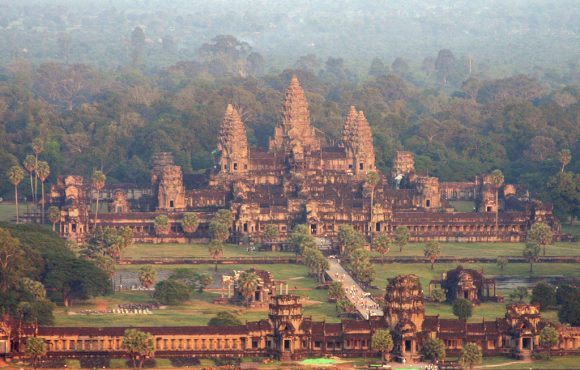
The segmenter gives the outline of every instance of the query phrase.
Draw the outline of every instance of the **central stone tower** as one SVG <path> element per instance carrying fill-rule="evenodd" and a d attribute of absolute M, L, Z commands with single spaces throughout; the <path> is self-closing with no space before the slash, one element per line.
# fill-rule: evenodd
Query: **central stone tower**
<path fill-rule="evenodd" d="M 297 155 L 314 151 L 320 150 L 320 142 L 316 137 L 314 128 L 311 126 L 309 109 L 305 94 L 296 76 L 293 76 L 286 92 L 283 108 L 281 122 L 275 129 L 274 137 L 269 141 L 269 151 L 277 151 L 292 152 Z"/>

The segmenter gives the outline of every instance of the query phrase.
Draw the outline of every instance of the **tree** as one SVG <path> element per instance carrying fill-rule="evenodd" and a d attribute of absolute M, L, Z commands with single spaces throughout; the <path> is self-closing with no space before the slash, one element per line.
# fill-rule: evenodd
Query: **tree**
<path fill-rule="evenodd" d="M 228 311 L 220 311 L 213 317 L 208 321 L 208 326 L 236 326 L 244 324 L 241 319 L 236 313 Z"/>
<path fill-rule="evenodd" d="M 44 340 L 38 337 L 33 336 L 27 338 L 26 343 L 26 348 L 25 352 L 31 360 L 32 364 L 34 370 L 37 368 L 38 362 L 41 358 L 45 356 L 48 350 L 47 346 Z"/>
<path fill-rule="evenodd" d="M 314 247 L 316 244 L 315 240 L 313 236 L 309 234 L 308 226 L 303 224 L 295 226 L 289 238 L 289 243 L 294 247 L 296 254 L 303 254 L 304 250 L 310 247 Z"/>
<path fill-rule="evenodd" d="M 496 259 L 496 263 L 498 267 L 499 267 L 503 274 L 503 272 L 504 268 L 508 265 L 509 261 L 506 257 L 501 256 Z"/>
<path fill-rule="evenodd" d="M 131 36 L 131 61 L 133 66 L 136 66 L 140 64 L 142 56 L 144 51 L 146 40 L 144 30 L 138 26 L 133 29 Z"/>
<path fill-rule="evenodd" d="M 222 243 L 226 241 L 229 237 L 229 230 L 228 225 L 224 223 L 219 221 L 214 218 L 209 224 L 209 230 L 212 240 Z"/>
<path fill-rule="evenodd" d="M 374 198 L 374 194 L 376 187 L 380 181 L 380 176 L 375 171 L 371 171 L 366 174 L 364 186 L 365 192 L 369 193 L 371 202 L 370 203 L 370 219 L 372 224 L 373 216 Z M 369 232 L 372 232 L 372 227 L 369 222 Z"/>
<path fill-rule="evenodd" d="M 44 184 L 46 180 L 50 174 L 50 168 L 47 162 L 43 161 L 39 161 L 37 164 L 36 170 L 38 175 L 38 177 L 41 181 L 41 198 L 42 200 L 41 205 L 42 203 L 41 212 L 41 223 L 45 224 L 44 223 L 45 213 L 45 203 Z"/>
<path fill-rule="evenodd" d="M 208 251 L 210 255 L 213 259 L 214 261 L 215 271 L 217 271 L 217 263 L 218 259 L 222 256 L 224 251 L 224 247 L 223 243 L 219 240 L 213 240 L 209 243 L 208 247 Z"/>
<path fill-rule="evenodd" d="M 18 187 L 24 177 L 24 172 L 20 166 L 12 166 L 8 171 L 7 176 L 9 180 L 14 187 L 15 193 L 16 220 L 16 223 L 19 223 L 19 216 L 18 193 Z"/>
<path fill-rule="evenodd" d="M 434 264 L 437 259 L 441 254 L 441 250 L 440 245 L 438 242 L 434 241 L 431 241 L 427 242 L 424 248 L 424 256 L 430 260 L 432 271 L 434 268 Z"/>
<path fill-rule="evenodd" d="M 354 311 L 355 311 L 355 307 L 352 303 L 348 298 L 345 297 L 338 300 L 337 300 L 336 304 L 336 308 L 337 314 L 346 313 L 350 313 Z"/>
<path fill-rule="evenodd" d="M 341 249 L 342 254 L 348 256 L 354 251 L 360 248 L 364 245 L 365 241 L 363 236 L 350 225 L 341 225 L 338 235 L 338 238 Z"/>
<path fill-rule="evenodd" d="M 279 236 L 279 232 L 278 228 L 274 225 L 270 224 L 268 224 L 263 232 L 262 241 L 267 244 L 272 242 Z"/>
<path fill-rule="evenodd" d="M 553 244 L 553 233 L 551 228 L 546 224 L 542 222 L 535 222 L 530 229 L 528 233 L 527 238 L 528 242 L 534 243 L 543 248 L 543 255 L 546 256 L 546 245 L 550 245 Z"/>
<path fill-rule="evenodd" d="M 237 285 L 240 292 L 245 301 L 247 307 L 249 307 L 250 303 L 254 296 L 254 294 L 259 284 L 259 279 L 258 275 L 251 271 L 243 271 L 239 276 L 237 281 Z"/>
<path fill-rule="evenodd" d="M 571 162 L 572 156 L 571 151 L 568 149 L 562 149 L 559 154 L 559 158 L 561 165 L 561 173 L 563 173 L 565 169 L 566 166 Z"/>
<path fill-rule="evenodd" d="M 510 298 L 513 300 L 517 300 L 520 302 L 522 302 L 528 295 L 528 289 L 525 287 L 517 287 L 515 290 L 510 293 Z"/>
<path fill-rule="evenodd" d="M 60 221 L 61 215 L 60 210 L 59 208 L 55 206 L 51 206 L 48 210 L 48 218 L 50 222 L 51 222 L 53 227 L 52 226 L 53 231 L 57 231 L 55 229 L 56 223 Z"/>
<path fill-rule="evenodd" d="M 467 299 L 459 298 L 454 301 L 452 306 L 453 314 L 459 318 L 461 320 L 466 320 L 472 316 L 473 312 L 473 303 Z"/>
<path fill-rule="evenodd" d="M 379 329 L 374 332 L 372 336 L 372 349 L 381 353 L 381 360 L 384 362 L 388 361 L 387 356 L 392 350 L 394 346 L 394 342 L 389 330 Z"/>
<path fill-rule="evenodd" d="M 304 250 L 303 259 L 304 263 L 310 270 L 311 274 L 316 276 L 321 284 L 324 284 L 325 281 L 324 276 L 326 270 L 328 270 L 329 266 L 328 260 L 327 260 L 319 249 L 315 248 L 308 248 Z"/>
<path fill-rule="evenodd" d="M 35 172 L 38 167 L 38 158 L 40 154 L 44 151 L 44 141 L 40 138 L 35 138 L 32 142 L 32 148 L 35 155 Z M 35 176 L 34 181 L 35 182 L 34 187 L 34 201 L 36 204 L 37 198 L 37 180 L 38 176 Z"/>
<path fill-rule="evenodd" d="M 333 281 L 330 285 L 328 289 L 328 299 L 333 302 L 336 302 L 341 299 L 345 298 L 346 295 L 342 282 L 338 281 Z"/>
<path fill-rule="evenodd" d="M 153 292 L 153 297 L 162 304 L 167 305 L 177 305 L 182 303 L 190 299 L 190 291 L 188 287 L 184 284 L 176 280 L 168 279 L 169 280 L 162 281 L 156 284 L 154 294 Z"/>
<path fill-rule="evenodd" d="M 400 252 L 402 252 L 404 247 L 405 247 L 408 242 L 409 238 L 409 231 L 407 227 L 403 226 L 398 226 L 395 230 L 395 241 L 394 239 L 395 244 L 399 247 Z"/>
<path fill-rule="evenodd" d="M 122 346 L 128 353 L 133 364 L 133 368 L 141 368 L 145 359 L 149 357 L 153 356 L 155 348 L 154 345 L 154 339 L 152 335 L 148 333 L 135 329 L 127 329 L 124 333 L 122 344 Z"/>
<path fill-rule="evenodd" d="M 368 74 L 371 77 L 379 77 L 386 76 L 387 74 L 387 68 L 383 61 L 382 60 L 378 58 L 374 58 L 371 63 Z"/>
<path fill-rule="evenodd" d="M 537 304 L 540 306 L 540 310 L 545 310 L 552 307 L 556 306 L 556 292 L 554 286 L 546 282 L 540 282 L 532 289 L 531 304 Z"/>
<path fill-rule="evenodd" d="M 573 326 L 580 326 L 580 288 L 566 284 L 558 285 L 556 297 L 557 303 L 560 307 L 558 313 L 558 317 L 560 322 L 569 324 Z"/>
<path fill-rule="evenodd" d="M 448 82 L 448 78 L 455 68 L 456 61 L 455 57 L 452 52 L 448 49 L 443 49 L 439 51 L 436 61 L 435 59 L 435 69 L 437 73 L 438 77 L 438 82 L 445 87 Z"/>
<path fill-rule="evenodd" d="M 350 270 L 354 278 L 360 282 L 363 286 L 368 287 L 372 282 L 374 278 L 375 273 L 374 266 L 370 263 L 369 255 L 367 251 L 361 248 L 357 248 L 350 254 L 349 261 L 347 265 L 348 269 Z"/>
<path fill-rule="evenodd" d="M 440 303 L 445 302 L 446 298 L 445 292 L 443 289 L 435 288 L 437 289 L 433 289 L 431 293 L 431 297 L 434 302 Z"/>
<path fill-rule="evenodd" d="M 504 176 L 502 172 L 498 169 L 492 171 L 489 177 L 490 181 L 493 186 L 495 190 L 495 204 L 496 210 L 495 225 L 496 235 L 499 235 L 499 231 L 498 227 L 499 221 L 499 190 L 504 181 Z"/>
<path fill-rule="evenodd" d="M 527 242 L 523 250 L 523 255 L 530 265 L 530 273 L 533 273 L 533 263 L 534 263 L 538 260 L 541 249 L 539 245 L 536 243 L 531 243 Z"/>
<path fill-rule="evenodd" d="M 23 163 L 26 170 L 29 173 L 31 190 L 31 199 L 35 204 L 35 200 L 34 185 L 33 176 L 35 176 L 37 158 L 36 160 L 34 155 L 27 155 Z"/>
<path fill-rule="evenodd" d="M 96 206 L 95 213 L 94 227 L 96 228 L 97 223 L 98 219 L 99 204 L 100 192 L 104 187 L 106 182 L 106 175 L 101 171 L 95 171 L 92 176 L 91 182 L 93 187 L 97 192 Z"/>
<path fill-rule="evenodd" d="M 199 220 L 196 214 L 191 212 L 187 212 L 183 214 L 182 222 L 181 222 L 183 230 L 184 231 L 186 235 L 190 236 L 189 241 L 191 244 L 191 235 L 195 233 L 199 225 Z"/>
<path fill-rule="evenodd" d="M 195 281 L 197 286 L 198 292 L 201 293 L 212 283 L 213 279 L 209 274 L 205 273 L 197 273 L 195 277 Z"/>
<path fill-rule="evenodd" d="M 372 243 L 373 250 L 374 250 L 379 253 L 382 257 L 384 263 L 385 257 L 385 255 L 390 251 L 391 247 L 391 240 L 389 236 L 385 234 L 378 234 L 374 239 Z"/>
<path fill-rule="evenodd" d="M 467 343 L 461 351 L 460 362 L 463 366 L 467 366 L 469 369 L 473 369 L 474 365 L 480 364 L 482 361 L 482 352 L 480 347 L 475 343 Z"/>
<path fill-rule="evenodd" d="M 159 214 L 161 215 L 156 216 L 154 220 L 154 224 L 155 234 L 160 236 L 167 235 L 171 231 L 170 224 L 168 216 L 164 214 Z"/>
<path fill-rule="evenodd" d="M 445 360 L 446 354 L 446 350 L 444 341 L 438 338 L 430 338 L 426 340 L 421 349 L 421 351 L 426 360 L 434 361 Z"/>
<path fill-rule="evenodd" d="M 552 347 L 559 343 L 559 333 L 554 327 L 550 326 L 546 326 L 541 330 L 539 338 L 539 342 L 540 346 L 548 350 L 548 357 L 551 357 L 551 351 Z"/>
<path fill-rule="evenodd" d="M 149 288 L 153 286 L 155 282 L 157 276 L 157 272 L 153 267 L 149 266 L 144 266 L 139 269 L 138 276 L 139 281 L 144 288 Z"/>
<path fill-rule="evenodd" d="M 572 223 L 574 219 L 574 215 L 580 215 L 580 175 L 569 172 L 562 173 L 558 173 L 550 178 L 546 186 L 549 197 L 554 206 L 554 212 L 558 215 L 562 216 L 566 215 L 570 215 L 570 222 Z"/>

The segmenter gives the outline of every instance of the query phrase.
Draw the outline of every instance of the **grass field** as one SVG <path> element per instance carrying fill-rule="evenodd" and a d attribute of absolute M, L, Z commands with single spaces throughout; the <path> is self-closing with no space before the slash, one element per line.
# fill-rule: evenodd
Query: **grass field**
<path fill-rule="evenodd" d="M 467 257 L 483 257 L 512 256 L 521 256 L 526 243 L 440 243 L 442 256 Z M 549 256 L 580 256 L 580 241 L 573 243 L 557 243 L 547 246 L 546 253 Z M 424 243 L 411 243 L 404 248 L 403 252 L 399 252 L 396 246 L 393 246 L 391 250 L 385 257 L 410 256 L 423 256 L 424 248 Z"/>
<path fill-rule="evenodd" d="M 0 203 L 0 221 L 10 221 L 14 219 L 15 219 L 15 204 L 12 202 L 7 202 L 5 201 Z M 26 211 L 26 205 L 24 204 L 19 204 L 19 206 L 20 214 L 24 214 Z"/>
<path fill-rule="evenodd" d="M 137 244 L 126 249 L 123 253 L 123 257 L 132 259 L 149 258 L 208 258 L 209 255 L 206 244 L 166 244 Z M 525 243 L 441 243 L 442 256 L 467 257 L 486 257 L 491 258 L 499 256 L 521 256 Z M 224 248 L 224 257 L 241 257 L 258 256 L 262 257 L 277 256 L 294 256 L 292 252 L 265 252 L 258 251 L 248 252 L 246 247 L 228 244 Z M 547 247 L 547 256 L 580 256 L 580 242 L 575 243 L 557 243 Z M 392 258 L 402 256 L 423 256 L 424 243 L 411 243 L 406 246 L 401 253 L 395 246 L 385 257 Z M 375 256 L 379 255 L 373 252 Z"/>
<path fill-rule="evenodd" d="M 473 201 L 450 201 L 451 206 L 458 212 L 473 212 L 475 208 L 475 202 Z"/>
<path fill-rule="evenodd" d="M 235 311 L 245 320 L 252 321 L 267 318 L 267 308 L 257 309 L 246 309 L 240 306 L 228 305 L 218 305 L 211 302 L 220 296 L 217 292 L 194 293 L 191 300 L 179 306 L 172 306 L 159 310 L 154 310 L 152 315 L 145 316 L 117 315 L 93 315 L 71 314 L 86 309 L 95 309 L 102 310 L 115 307 L 118 303 L 144 303 L 153 301 L 150 292 L 117 292 L 111 296 L 94 298 L 86 302 L 67 309 L 59 306 L 55 312 L 55 325 L 60 326 L 169 326 L 206 325 L 209 319 L 219 311 Z M 283 280 L 289 282 L 289 293 L 300 295 L 306 299 L 304 303 L 304 315 L 312 316 L 314 320 L 325 320 L 329 322 L 337 322 L 334 304 L 327 302 L 327 291 L 315 289 L 317 282 L 313 279 L 307 276 L 307 269 L 301 265 L 273 265 L 252 265 L 228 265 L 219 267 L 219 272 L 230 272 L 234 270 L 244 270 L 252 267 L 273 271 L 275 280 Z M 195 271 L 213 273 L 213 265 L 184 266 Z M 173 266 L 154 266 L 158 269 L 171 269 Z"/>
<path fill-rule="evenodd" d="M 123 251 L 123 257 L 132 259 L 149 258 L 210 258 L 207 244 L 176 244 L 167 243 L 163 244 L 137 244 L 128 248 Z M 258 256 L 262 257 L 277 256 L 294 256 L 294 253 L 289 252 L 249 251 L 244 247 L 230 244 L 224 245 L 224 257 L 242 257 Z"/>
<path fill-rule="evenodd" d="M 553 357 L 549 360 L 538 360 L 530 362 L 516 361 L 510 358 L 500 357 L 489 357 L 483 359 L 483 366 L 490 365 L 494 365 L 492 369 L 496 370 L 521 369 L 533 369 L 531 370 L 540 369 L 580 369 L 580 356 L 567 356 L 565 357 Z M 478 365 L 475 369 L 480 369 L 484 367 Z"/>

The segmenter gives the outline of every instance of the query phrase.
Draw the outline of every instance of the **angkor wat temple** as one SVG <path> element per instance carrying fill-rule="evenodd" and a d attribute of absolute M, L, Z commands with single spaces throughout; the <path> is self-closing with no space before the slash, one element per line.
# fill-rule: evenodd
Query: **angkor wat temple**
<path fill-rule="evenodd" d="M 171 223 L 171 231 L 162 237 L 167 241 L 186 241 L 180 223 L 184 212 L 196 212 L 201 223 L 194 237 L 204 237 L 207 233 L 207 225 L 217 210 L 226 208 L 232 211 L 231 235 L 233 240 L 260 238 L 267 225 L 278 227 L 281 241 L 296 224 L 308 224 L 311 234 L 321 238 L 334 238 L 342 224 L 350 224 L 366 235 L 376 232 L 391 233 L 399 226 L 408 227 L 412 241 L 436 240 L 469 242 L 484 241 L 522 241 L 533 223 L 539 221 L 549 223 L 558 236 L 559 227 L 549 206 L 532 199 L 516 185 L 493 185 L 488 175 L 479 176 L 471 182 L 440 182 L 438 178 L 415 173 L 413 153 L 400 151 L 396 153 L 391 173 L 381 173 L 376 166 L 371 128 L 363 112 L 351 107 L 344 124 L 340 143 L 328 146 L 311 124 L 308 102 L 298 80 L 294 76 L 287 90 L 280 121 L 266 151 L 249 146 L 244 125 L 237 110 L 231 104 L 227 107 L 219 135 L 214 169 L 202 175 L 184 175 L 180 166 L 175 166 L 172 153 L 157 153 L 152 160 L 151 188 L 134 188 L 110 186 L 103 191 L 104 202 L 109 204 L 110 212 L 100 214 L 97 224 L 103 226 L 128 226 L 134 230 L 135 239 L 154 242 L 159 238 L 154 232 L 153 221 L 158 214 L 167 214 Z M 86 180 L 79 176 L 64 176 L 51 188 L 51 203 L 61 208 L 60 234 L 81 241 L 94 223 L 89 203 L 97 195 Z M 456 212 L 450 203 L 453 199 L 473 201 L 476 206 L 474 212 Z M 378 182 L 366 179 L 371 172 L 378 174 Z"/>
<path fill-rule="evenodd" d="M 540 347 L 540 331 L 547 326 L 553 326 L 558 332 L 558 343 L 551 348 L 551 353 L 559 355 L 576 354 L 580 346 L 580 328 L 557 324 L 541 318 L 538 306 L 519 303 L 507 305 L 505 317 L 489 321 L 471 322 L 425 315 L 423 292 L 419 278 L 414 275 L 396 276 L 389 281 L 386 289 L 384 315 L 366 320 L 343 320 L 337 323 L 315 321 L 303 315 L 300 297 L 292 295 L 278 295 L 271 298 L 267 319 L 234 326 L 145 327 L 138 328 L 152 335 L 155 357 L 271 357 L 281 359 L 299 359 L 329 355 L 344 357 L 356 357 L 379 356 L 372 348 L 372 335 L 379 329 L 390 329 L 395 345 L 392 353 L 409 361 L 421 360 L 421 349 L 428 338 L 439 338 L 444 341 L 448 355 L 457 356 L 466 343 L 477 343 L 481 348 L 484 356 L 506 355 L 518 358 L 528 357 L 535 351 L 548 349 Z M 22 327 L 16 322 L 11 325 L 0 326 L 0 355 L 17 356 L 24 354 L 27 336 L 36 335 L 47 342 L 49 357 L 96 357 L 101 356 L 122 357 L 127 354 L 122 344 L 125 327 Z"/>

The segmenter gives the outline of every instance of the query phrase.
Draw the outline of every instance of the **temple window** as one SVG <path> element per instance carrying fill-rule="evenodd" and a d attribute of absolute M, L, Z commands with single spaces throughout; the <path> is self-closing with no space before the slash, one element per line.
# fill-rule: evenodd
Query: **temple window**
<path fill-rule="evenodd" d="M 238 164 L 236 163 L 234 163 L 233 168 L 234 170 L 238 170 Z"/>
<path fill-rule="evenodd" d="M 170 200 L 169 205 L 170 208 L 174 208 L 174 200 Z"/>
<path fill-rule="evenodd" d="M 314 344 L 314 348 L 316 349 L 320 349 L 321 345 L 321 341 L 315 341 Z"/>
<path fill-rule="evenodd" d="M 256 340 L 252 340 L 252 348 L 256 349 L 257 347 L 258 349 L 258 341 Z"/>
<path fill-rule="evenodd" d="M 431 205 L 431 202 L 428 198 L 426 201 L 426 206 L 428 209 Z"/>
<path fill-rule="evenodd" d="M 360 162 L 359 167 L 360 170 L 364 170 L 364 165 L 365 164 L 361 163 Z"/>

